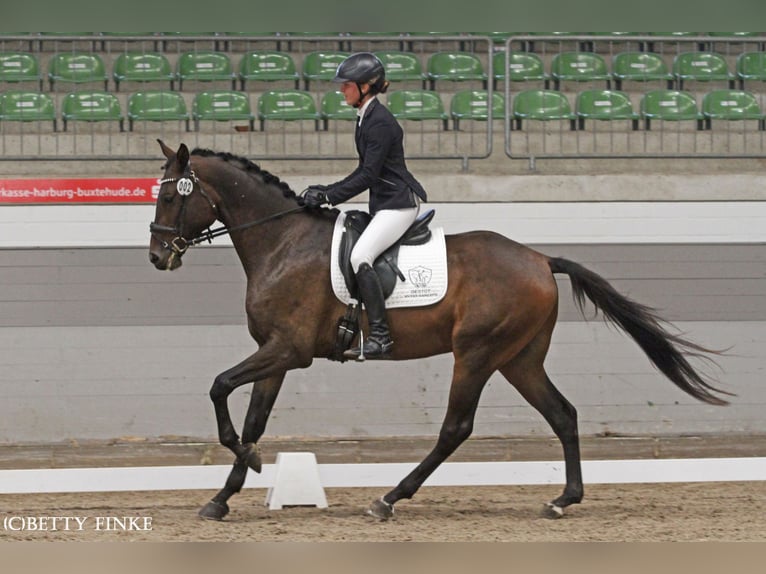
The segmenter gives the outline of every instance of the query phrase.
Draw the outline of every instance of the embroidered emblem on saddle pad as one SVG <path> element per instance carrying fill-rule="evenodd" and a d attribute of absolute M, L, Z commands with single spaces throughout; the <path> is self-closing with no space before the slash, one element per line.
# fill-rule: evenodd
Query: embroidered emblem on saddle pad
<path fill-rule="evenodd" d="M 433 304 L 441 300 L 446 293 L 448 279 L 447 268 L 446 245 L 443 228 L 439 227 L 430 229 L 430 238 L 427 242 L 417 245 L 401 245 L 389 249 L 376 261 L 375 268 L 381 275 L 386 274 L 387 278 L 381 277 L 386 293 L 390 292 L 386 299 L 386 308 L 423 306 Z M 330 273 L 333 290 L 337 298 L 346 305 L 355 301 L 341 267 L 342 249 L 346 232 L 346 213 L 341 213 L 336 220 L 331 249 Z"/>

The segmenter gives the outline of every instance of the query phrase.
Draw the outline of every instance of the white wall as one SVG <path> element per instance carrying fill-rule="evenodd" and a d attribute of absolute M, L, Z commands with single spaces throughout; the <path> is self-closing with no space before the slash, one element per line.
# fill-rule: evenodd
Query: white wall
<path fill-rule="evenodd" d="M 560 244 L 582 243 L 757 243 L 766 241 L 766 201 L 714 202 L 599 202 L 531 203 L 428 203 L 422 209 L 433 208 L 437 213 L 433 225 L 443 226 L 448 234 L 484 228 L 496 231 L 523 243 Z M 154 218 L 154 205 L 111 206 L 107 205 L 51 206 L 30 206 L 0 206 L 0 248 L 51 247 L 143 246 L 149 243 L 148 223 Z M 224 237 L 216 240 L 216 244 L 226 245 L 228 240 Z M 348 208 L 359 209 L 360 205 L 348 204 Z"/>

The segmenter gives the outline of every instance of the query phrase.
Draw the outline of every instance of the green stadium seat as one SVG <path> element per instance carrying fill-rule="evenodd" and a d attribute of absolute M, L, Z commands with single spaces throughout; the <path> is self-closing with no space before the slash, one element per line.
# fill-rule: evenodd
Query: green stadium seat
<path fill-rule="evenodd" d="M 750 120 L 757 120 L 759 129 L 764 130 L 764 115 L 754 94 L 741 90 L 722 89 L 709 92 L 704 95 L 701 106 L 702 114 L 704 119 L 705 129 L 711 129 L 713 120 L 739 121 Z"/>
<path fill-rule="evenodd" d="M 554 82 L 554 89 L 559 90 L 562 82 L 568 81 L 581 82 L 589 82 L 604 81 L 608 90 L 611 86 L 611 75 L 608 71 L 606 61 L 602 55 L 590 52 L 576 52 L 568 51 L 555 54 L 552 59 L 550 72 Z"/>
<path fill-rule="evenodd" d="M 760 52 L 743 52 L 737 57 L 736 64 L 736 74 L 739 81 L 740 90 L 745 88 L 745 82 L 755 81 L 762 82 L 766 81 L 766 53 Z"/>
<path fill-rule="evenodd" d="M 51 121 L 55 133 L 57 126 L 56 114 L 53 100 L 48 94 L 32 91 L 8 91 L 0 94 L 0 121 L 44 122 Z"/>
<path fill-rule="evenodd" d="M 131 95 L 128 101 L 128 113 L 129 131 L 133 131 L 134 123 L 140 121 L 160 122 L 167 121 L 184 121 L 187 132 L 189 128 L 189 122 L 190 116 L 187 110 L 186 104 L 181 94 L 177 92 L 159 90 L 138 92 Z"/>
<path fill-rule="evenodd" d="M 339 91 L 332 91 L 325 94 L 322 99 L 320 109 L 320 116 L 323 122 L 323 128 L 326 132 L 329 127 L 329 120 L 353 121 L 357 121 L 357 110 L 346 103 L 344 95 Z"/>
<path fill-rule="evenodd" d="M 236 88 L 236 81 L 237 77 L 233 71 L 230 58 L 226 53 L 210 51 L 182 52 L 177 62 L 177 75 L 179 82 L 179 90 L 183 90 L 183 81 L 211 82 L 222 81 L 230 82 L 232 91 Z"/>
<path fill-rule="evenodd" d="M 108 88 L 108 78 L 102 58 L 97 53 L 85 53 L 69 52 L 54 54 L 49 61 L 48 70 L 48 76 L 51 92 L 54 89 L 56 82 L 60 82 L 80 84 L 98 82 L 103 82 L 105 92 Z"/>
<path fill-rule="evenodd" d="M 282 90 L 273 90 L 265 92 L 258 99 L 258 115 L 261 131 L 265 130 L 265 121 L 289 121 L 312 120 L 315 125 L 315 130 L 319 130 L 319 116 L 314 99 L 310 93 L 302 90 L 286 89 Z"/>
<path fill-rule="evenodd" d="M 641 97 L 639 113 L 644 120 L 644 130 L 651 130 L 651 120 L 676 122 L 687 121 L 696 121 L 698 130 L 702 128 L 702 117 L 699 111 L 695 97 L 689 92 L 674 90 L 661 89 L 647 92 Z"/>
<path fill-rule="evenodd" d="M 122 82 L 135 82 L 139 83 L 154 82 L 169 82 L 170 90 L 174 89 L 176 75 L 172 70 L 169 60 L 163 54 L 150 52 L 122 52 L 116 58 L 113 67 L 113 79 L 116 91 L 118 91 Z"/>
<path fill-rule="evenodd" d="M 421 62 L 417 55 L 409 52 L 395 51 L 379 51 L 374 53 L 380 59 L 384 66 L 386 73 L 386 79 L 393 82 L 415 81 L 420 82 L 422 88 L 425 88 L 426 75 L 423 73 Z"/>
<path fill-rule="evenodd" d="M 242 92 L 225 90 L 219 91 L 207 91 L 196 94 L 192 104 L 192 118 L 194 122 L 194 130 L 199 132 L 200 121 L 247 121 L 251 131 L 253 131 L 255 117 L 252 112 L 247 94 Z"/>
<path fill-rule="evenodd" d="M 492 65 L 493 73 L 493 85 L 497 90 L 498 84 L 506 79 L 506 71 L 509 81 L 513 83 L 532 82 L 542 82 L 545 89 L 549 89 L 549 84 L 550 76 L 546 73 L 543 62 L 540 56 L 531 52 L 525 52 L 513 51 L 508 53 L 508 69 L 506 70 L 506 52 L 498 52 L 493 55 Z"/>
<path fill-rule="evenodd" d="M 637 130 L 639 123 L 639 114 L 634 111 L 631 101 L 628 95 L 622 91 L 593 89 L 580 92 L 576 98 L 575 107 L 578 123 L 578 129 L 585 129 L 585 119 L 606 121 L 625 120 L 630 120 L 633 131 Z"/>
<path fill-rule="evenodd" d="M 43 88 L 43 80 L 41 75 L 37 58 L 32 54 L 21 52 L 0 52 L 0 82 L 12 83 L 31 82 L 35 82 L 38 86 L 41 92 Z"/>
<path fill-rule="evenodd" d="M 392 92 L 388 95 L 387 105 L 394 116 L 398 119 L 418 121 L 429 120 L 440 120 L 444 130 L 448 130 L 448 115 L 445 111 L 442 99 L 438 93 L 427 90 L 399 90 Z"/>
<path fill-rule="evenodd" d="M 240 89 L 245 90 L 247 81 L 264 82 L 290 81 L 294 83 L 294 88 L 299 89 L 300 76 L 296 70 L 294 61 L 290 53 L 268 50 L 250 51 L 242 56 L 239 66 Z"/>
<path fill-rule="evenodd" d="M 612 72 L 615 82 L 615 89 L 622 90 L 624 82 L 639 82 L 662 81 L 667 89 L 673 88 L 674 76 L 670 72 L 667 65 L 661 55 L 649 52 L 622 52 L 615 55 L 612 60 Z"/>
<path fill-rule="evenodd" d="M 306 90 L 310 90 L 310 83 L 313 81 L 330 81 L 334 78 L 337 68 L 349 54 L 348 52 L 338 51 L 315 51 L 307 54 L 304 58 L 302 66 L 302 74 L 304 81 L 304 86 Z"/>
<path fill-rule="evenodd" d="M 119 101 L 113 93 L 93 91 L 95 92 L 79 92 L 67 94 L 62 101 L 62 108 L 61 113 L 63 121 L 63 130 L 67 131 L 68 123 L 73 121 L 96 122 L 108 122 L 115 121 L 119 123 L 120 131 L 124 131 L 124 120 Z"/>
<path fill-rule="evenodd" d="M 538 121 L 569 120 L 571 130 L 576 130 L 576 116 L 572 111 L 569 101 L 562 92 L 554 90 L 525 90 L 515 95 L 512 104 L 512 114 L 516 129 L 522 129 L 524 121 L 533 120 Z"/>
<path fill-rule="evenodd" d="M 450 104 L 450 114 L 453 120 L 453 125 L 455 130 L 459 130 L 460 120 L 488 121 L 488 92 L 485 90 L 464 90 L 453 95 Z M 501 93 L 492 92 L 492 114 L 493 120 L 503 120 L 505 115 L 505 102 L 504 97 Z"/>
<path fill-rule="evenodd" d="M 727 63 L 723 55 L 711 52 L 684 52 L 675 56 L 673 63 L 673 73 L 676 79 L 676 87 L 680 90 L 684 90 L 684 83 L 689 81 L 710 82 L 720 81 L 727 82 L 729 88 L 734 88 L 736 76 L 729 71 Z"/>
<path fill-rule="evenodd" d="M 474 54 L 466 52 L 453 52 L 438 52 L 431 55 L 427 61 L 426 72 L 431 91 L 435 89 L 437 81 L 463 82 L 476 81 L 482 82 L 482 87 L 486 89 L 487 85 L 487 75 L 479 58 Z"/>

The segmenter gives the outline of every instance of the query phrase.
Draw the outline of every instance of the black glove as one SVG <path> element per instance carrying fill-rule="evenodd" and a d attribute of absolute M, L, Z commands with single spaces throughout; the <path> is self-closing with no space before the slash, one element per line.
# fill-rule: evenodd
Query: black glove
<path fill-rule="evenodd" d="M 304 204 L 310 208 L 317 208 L 328 202 L 327 196 L 325 192 L 330 187 L 322 185 L 313 185 L 308 187 L 303 196 Z"/>

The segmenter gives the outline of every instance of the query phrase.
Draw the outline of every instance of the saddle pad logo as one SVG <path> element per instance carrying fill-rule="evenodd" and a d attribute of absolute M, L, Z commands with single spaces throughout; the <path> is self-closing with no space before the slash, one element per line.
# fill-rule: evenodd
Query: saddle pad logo
<path fill-rule="evenodd" d="M 423 266 L 418 266 L 413 268 L 409 269 L 408 274 L 410 281 L 413 285 L 415 287 L 419 289 L 423 289 L 427 288 L 432 278 L 433 273 L 431 269 Z"/>

